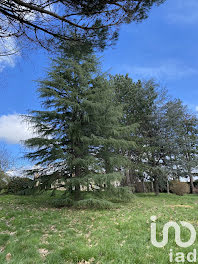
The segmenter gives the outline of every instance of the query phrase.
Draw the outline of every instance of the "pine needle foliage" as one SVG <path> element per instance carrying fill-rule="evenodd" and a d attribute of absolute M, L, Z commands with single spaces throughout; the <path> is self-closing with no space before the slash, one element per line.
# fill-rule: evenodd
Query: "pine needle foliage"
<path fill-rule="evenodd" d="M 124 129 L 120 122 L 122 115 L 122 108 L 116 103 L 114 87 L 104 74 L 101 72 L 99 63 L 89 46 L 69 44 L 64 44 L 60 47 L 59 57 L 52 60 L 52 65 L 47 74 L 45 79 L 39 81 L 39 96 L 42 100 L 42 105 L 44 109 L 37 111 L 32 111 L 26 118 L 34 127 L 38 136 L 25 141 L 25 145 L 33 150 L 25 155 L 29 159 L 37 162 L 37 165 L 41 166 L 43 172 L 40 178 L 41 184 L 44 188 L 52 184 L 58 179 L 64 181 L 68 189 L 72 191 L 79 191 L 81 186 L 89 190 L 90 184 L 94 184 L 100 182 L 100 188 L 110 185 L 117 177 L 120 178 L 118 171 L 126 158 L 121 155 L 123 149 L 134 146 L 134 142 L 123 139 L 122 136 Z M 127 131 L 131 130 L 126 126 Z"/>

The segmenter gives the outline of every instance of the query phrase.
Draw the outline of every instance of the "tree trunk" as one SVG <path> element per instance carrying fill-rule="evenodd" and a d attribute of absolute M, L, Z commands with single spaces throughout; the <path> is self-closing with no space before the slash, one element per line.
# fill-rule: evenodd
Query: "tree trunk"
<path fill-rule="evenodd" d="M 80 184 L 78 183 L 76 184 L 75 185 L 75 192 L 80 192 Z"/>
<path fill-rule="evenodd" d="M 168 195 L 170 192 L 170 188 L 168 178 L 167 180 L 167 191 Z"/>
<path fill-rule="evenodd" d="M 89 181 L 87 179 L 87 191 L 89 192 L 90 191 L 89 188 Z"/>
<path fill-rule="evenodd" d="M 144 179 L 141 180 L 142 184 L 142 188 L 144 194 L 145 192 L 145 186 Z"/>
<path fill-rule="evenodd" d="M 76 182 L 74 186 L 75 186 L 74 193 L 76 199 L 78 199 L 80 195 L 80 183 L 78 182 Z M 81 170 L 80 166 L 76 166 L 75 169 L 75 176 L 78 180 L 80 178 L 81 174 Z"/>
<path fill-rule="evenodd" d="M 135 184 L 137 181 L 137 179 L 133 170 L 131 169 L 129 169 L 129 174 L 130 184 Z"/>
<path fill-rule="evenodd" d="M 190 174 L 189 178 L 190 176 L 190 193 L 193 194 L 195 193 L 194 187 L 193 178 L 192 174 Z"/>
<path fill-rule="evenodd" d="M 109 174 L 113 172 L 112 167 L 109 160 L 107 158 L 105 161 L 105 170 L 106 174 Z M 109 177 L 107 177 L 106 186 L 107 189 L 111 189 L 111 181 Z"/>
<path fill-rule="evenodd" d="M 156 197 L 158 194 L 159 196 L 159 182 L 158 177 L 155 177 L 154 182 L 154 187 Z"/>
<path fill-rule="evenodd" d="M 131 184 L 130 179 L 130 175 L 129 170 L 126 170 L 125 173 L 126 178 L 126 182 L 127 186 L 130 186 L 130 182 Z"/>
<path fill-rule="evenodd" d="M 53 197 L 55 197 L 56 188 L 53 188 L 52 192 L 50 196 Z"/>
<path fill-rule="evenodd" d="M 68 189 L 68 190 L 71 194 L 73 191 L 72 184 L 69 184 Z"/>
<path fill-rule="evenodd" d="M 153 194 L 154 190 L 153 181 L 151 181 L 151 191 Z"/>

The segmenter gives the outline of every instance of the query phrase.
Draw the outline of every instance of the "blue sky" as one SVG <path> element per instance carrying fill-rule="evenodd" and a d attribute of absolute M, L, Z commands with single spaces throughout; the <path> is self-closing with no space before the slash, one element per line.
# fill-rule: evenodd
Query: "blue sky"
<path fill-rule="evenodd" d="M 198 0 L 167 0 L 163 5 L 152 9 L 147 20 L 139 24 L 124 25 L 121 29 L 119 40 L 115 46 L 107 50 L 102 54 L 103 68 L 113 74 L 118 73 L 128 73 L 134 79 L 146 79 L 153 78 L 157 80 L 161 86 L 166 87 L 169 91 L 170 95 L 181 99 L 194 111 L 198 110 L 198 91 L 197 87 L 198 81 L 198 36 L 197 32 L 198 24 Z M 50 62 L 47 53 L 42 50 L 33 50 L 21 55 L 17 55 L 13 57 L 7 58 L 0 57 L 0 143 L 5 144 L 14 157 L 18 166 L 23 166 L 28 163 L 21 158 L 24 151 L 23 147 L 19 144 L 20 140 L 25 139 L 31 136 L 31 130 L 28 130 L 26 124 L 21 124 L 20 114 L 24 114 L 30 109 L 37 109 L 41 107 L 36 92 L 37 85 L 35 80 L 43 77 Z"/>

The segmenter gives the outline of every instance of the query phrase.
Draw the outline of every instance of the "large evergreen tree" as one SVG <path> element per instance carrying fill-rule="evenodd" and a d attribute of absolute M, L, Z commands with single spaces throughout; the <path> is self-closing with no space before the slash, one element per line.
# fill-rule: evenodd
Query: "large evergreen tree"
<path fill-rule="evenodd" d="M 120 173 L 116 173 L 121 165 L 119 162 L 119 151 L 133 145 L 133 142 L 122 139 L 121 134 L 125 129 L 121 127 L 119 122 L 122 110 L 120 106 L 115 103 L 113 87 L 110 83 L 100 71 L 98 61 L 88 46 L 78 46 L 69 44 L 65 44 L 60 47 L 60 56 L 54 60 L 51 68 L 46 79 L 39 81 L 40 85 L 38 90 L 43 102 L 44 111 L 33 111 L 26 117 L 34 126 L 39 136 L 25 141 L 26 146 L 34 150 L 25 156 L 43 167 L 43 175 L 42 180 L 49 185 L 59 178 L 63 179 L 67 184 L 69 189 L 79 191 L 81 186 L 89 186 L 89 183 L 97 183 L 101 186 L 108 185 L 118 176 L 120 177 Z M 120 161 L 124 157 L 120 154 Z"/>

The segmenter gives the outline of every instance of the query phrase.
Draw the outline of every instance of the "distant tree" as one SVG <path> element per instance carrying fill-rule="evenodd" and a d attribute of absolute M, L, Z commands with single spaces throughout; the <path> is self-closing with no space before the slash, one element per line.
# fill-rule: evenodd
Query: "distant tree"
<path fill-rule="evenodd" d="M 193 174 L 193 170 L 197 169 L 198 159 L 198 120 L 196 116 L 187 112 L 183 115 L 182 121 L 179 132 L 180 137 L 179 137 L 178 141 L 178 145 L 180 150 L 179 161 L 179 166 L 182 172 L 184 177 L 189 177 L 190 181 L 191 193 L 194 193 Z"/>
<path fill-rule="evenodd" d="M 123 106 L 123 116 L 121 121 L 124 126 L 129 125 L 136 125 L 136 129 L 130 134 L 128 134 L 128 141 L 130 137 L 136 144 L 136 148 L 129 149 L 127 154 L 131 162 L 129 169 L 125 169 L 125 184 L 129 185 L 139 180 L 141 181 L 144 189 L 144 179 L 150 179 L 154 184 L 154 188 L 157 195 L 161 189 L 169 189 L 169 180 L 189 176 L 191 184 L 191 189 L 193 192 L 193 170 L 197 165 L 197 118 L 188 116 L 186 108 L 180 100 L 176 99 L 173 100 L 169 98 L 166 91 L 158 88 L 158 86 L 154 81 L 140 82 L 142 81 L 135 82 L 127 75 L 117 75 L 111 78 L 115 86 L 117 102 Z"/>
<path fill-rule="evenodd" d="M 5 190 L 10 180 L 10 178 L 5 172 L 1 171 L 0 172 L 0 193 L 4 188 Z"/>
<path fill-rule="evenodd" d="M 133 142 L 122 139 L 122 132 L 126 130 L 120 126 L 119 119 L 122 115 L 120 106 L 115 103 L 113 87 L 100 71 L 96 57 L 83 45 L 77 47 L 69 44 L 61 46 L 60 57 L 54 60 L 51 68 L 46 79 L 39 82 L 40 83 L 39 94 L 43 101 L 44 110 L 40 111 L 33 111 L 27 118 L 35 127 L 40 136 L 25 141 L 25 145 L 34 150 L 25 156 L 33 161 L 37 161 L 37 165 L 42 165 L 45 175 L 42 177 L 48 185 L 60 178 L 65 181 L 69 189 L 79 192 L 81 185 L 88 188 L 91 183 L 110 186 L 108 185 L 120 175 L 118 168 L 120 165 L 119 158 L 119 150 L 125 149 L 132 146 Z M 124 160 L 121 154 L 120 159 Z"/>
<path fill-rule="evenodd" d="M 0 170 L 4 171 L 4 172 L 9 168 L 12 163 L 12 159 L 11 156 L 6 148 L 2 143 L 0 146 Z"/>
<path fill-rule="evenodd" d="M 158 85 L 153 81 L 149 81 L 144 84 L 144 89 L 146 93 L 146 99 L 145 104 L 146 102 L 145 113 L 144 118 L 142 119 L 139 131 L 139 136 L 141 139 L 141 160 L 144 165 L 146 169 L 145 171 L 149 178 L 154 184 L 154 190 L 157 196 L 160 190 L 160 186 L 164 186 L 164 175 L 162 169 L 161 163 L 163 155 L 163 143 L 161 129 L 161 123 L 163 119 L 163 114 L 161 110 L 161 104 L 163 104 L 165 99 L 163 91 L 158 90 Z"/>
<path fill-rule="evenodd" d="M 187 113 L 187 109 L 180 100 L 176 99 L 172 100 L 167 96 L 167 92 L 156 90 L 157 96 L 152 107 L 152 113 L 148 119 L 144 119 L 144 134 L 143 132 L 145 151 L 145 158 L 150 166 L 148 173 L 154 180 L 155 190 L 156 194 L 158 194 L 160 185 L 168 191 L 169 187 L 168 181 L 172 178 L 172 179 L 189 176 L 191 185 L 191 193 L 194 189 L 193 184 L 193 176 L 192 172 L 197 164 L 197 120 L 195 116 L 191 118 Z"/>
<path fill-rule="evenodd" d="M 134 83 L 129 76 L 116 75 L 113 79 L 116 89 L 117 101 L 123 105 L 124 114 L 123 112 L 122 124 L 127 125 L 136 125 L 136 129 L 128 136 L 136 142 L 136 148 L 133 148 L 128 151 L 128 155 L 131 161 L 130 167 L 128 171 L 126 171 L 126 185 L 132 184 L 138 180 L 142 181 L 143 187 L 146 174 L 152 180 L 154 180 L 158 193 L 159 162 L 159 157 L 155 154 L 159 154 L 158 148 L 159 150 L 158 139 L 159 133 L 157 124 L 156 103 L 156 99 L 158 96 L 156 89 L 156 85 L 153 81 L 143 82 L 139 81 Z"/>
<path fill-rule="evenodd" d="M 13 163 L 11 156 L 8 152 L 4 145 L 0 145 L 0 191 L 5 188 L 8 183 L 10 178 L 9 177 L 6 173 L 7 171 Z"/>
<path fill-rule="evenodd" d="M 182 122 L 182 118 L 184 114 L 185 109 L 181 101 L 177 99 L 170 99 L 161 106 L 160 128 L 161 144 L 161 158 L 162 174 L 166 183 L 166 188 L 169 193 L 169 181 L 174 179 L 178 179 L 182 172 L 178 170 L 178 156 L 180 152 L 178 145 L 178 139 L 179 135 L 178 133 Z"/>
<path fill-rule="evenodd" d="M 48 0 L 29 1 L 17 0 L 6 0 L 0 2 L 0 37 L 3 42 L 13 36 L 16 40 L 21 40 L 21 44 L 25 39 L 30 40 L 48 49 L 50 44 L 46 44 L 49 40 L 56 39 L 82 41 L 91 41 L 94 46 L 103 48 L 108 41 L 111 41 L 117 38 L 118 29 L 121 24 L 128 23 L 133 21 L 137 22 L 141 21 L 147 17 L 149 11 L 154 4 L 158 5 L 164 2 L 165 0 L 124 0 L 119 1 L 99 0 L 71 0 L 58 1 Z M 5 53 L 0 55 L 8 55 L 17 51 L 13 50 L 5 50 Z M 77 38 L 72 37 L 74 33 L 80 37 Z"/>
<path fill-rule="evenodd" d="M 32 189 L 34 185 L 34 181 L 28 178 L 20 177 L 12 177 L 9 181 L 6 189 L 7 193 L 16 194 L 20 194 L 24 195 L 27 194 L 32 194 L 31 189 Z M 29 190 L 29 193 L 28 192 Z"/>
<path fill-rule="evenodd" d="M 198 159 L 197 158 L 198 135 L 197 122 L 198 121 L 196 116 L 187 112 L 189 112 L 186 106 L 182 102 L 181 100 L 175 100 L 171 101 L 168 101 L 163 107 L 164 114 L 163 121 L 161 125 L 161 131 L 163 131 L 163 150 L 164 154 L 162 159 L 164 167 L 166 167 L 169 177 L 171 176 L 172 179 L 180 179 L 180 177 L 189 177 L 190 181 L 191 191 L 192 194 L 194 192 L 193 177 L 193 170 L 195 170 L 197 166 Z"/>

